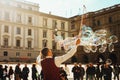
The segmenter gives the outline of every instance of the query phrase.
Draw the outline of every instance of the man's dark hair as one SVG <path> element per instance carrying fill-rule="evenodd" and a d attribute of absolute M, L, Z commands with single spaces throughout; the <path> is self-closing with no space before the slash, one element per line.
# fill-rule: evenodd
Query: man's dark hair
<path fill-rule="evenodd" d="M 44 57 L 47 56 L 49 49 L 48 48 L 44 48 L 44 50 L 43 48 L 41 52 Z"/>

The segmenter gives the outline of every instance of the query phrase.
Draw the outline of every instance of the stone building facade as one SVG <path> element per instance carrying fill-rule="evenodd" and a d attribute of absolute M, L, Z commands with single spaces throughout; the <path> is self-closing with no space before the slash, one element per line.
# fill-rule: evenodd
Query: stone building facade
<path fill-rule="evenodd" d="M 40 51 L 43 47 L 48 47 L 53 50 L 59 50 L 60 52 L 61 48 L 54 42 L 53 32 L 55 28 L 58 28 L 58 34 L 63 36 L 64 38 L 68 36 L 68 31 L 69 19 L 57 16 L 50 14 L 39 12 L 39 5 L 37 4 L 19 0 L 1 0 L 0 3 L 0 14 L 1 12 L 0 19 L 0 61 L 21 61 L 28 62 L 35 61 L 35 60 L 38 55 Z"/>
<path fill-rule="evenodd" d="M 52 52 L 56 54 L 54 55 L 60 55 L 64 54 L 64 50 L 62 50 L 60 46 L 59 46 L 55 43 L 54 38 L 53 32 L 57 27 L 58 31 L 57 34 L 62 36 L 65 40 L 66 37 L 73 37 L 77 35 L 78 35 L 80 29 L 81 19 L 82 15 L 77 15 L 70 18 L 66 18 L 53 15 L 50 13 L 45 13 L 39 12 L 39 5 L 37 4 L 19 0 L 1 0 L 0 3 L 0 14 L 1 12 L 0 19 L 0 61 L 16 61 L 31 62 L 35 61 L 36 58 L 40 51 L 43 47 L 48 47 L 54 51 Z M 89 26 L 94 30 L 103 29 L 101 28 L 107 29 L 108 32 L 117 36 L 120 41 L 120 4 L 109 7 L 93 12 L 89 12 L 85 14 L 84 20 L 85 25 Z M 111 53 L 110 54 L 107 50 L 104 54 L 103 52 L 102 54 L 98 52 L 94 53 L 90 53 L 88 54 L 83 51 L 83 47 L 82 46 L 78 47 L 78 51 L 76 53 L 72 58 L 67 61 L 71 64 L 71 60 L 73 61 L 77 61 L 83 63 L 93 62 L 94 63 L 98 62 L 98 59 L 101 58 L 105 60 L 109 58 L 113 60 L 113 62 L 118 63 L 120 63 L 120 52 L 119 48 L 120 46 L 120 42 L 118 42 L 115 46 L 115 51 Z"/>
<path fill-rule="evenodd" d="M 88 53 L 90 54 L 84 52 L 82 48 L 84 47 L 80 46 L 82 47 L 79 47 L 77 54 L 74 56 L 76 57 L 78 62 L 85 63 L 91 62 L 95 63 L 99 62 L 99 59 L 102 58 L 104 62 L 105 61 L 108 59 L 111 59 L 113 63 L 120 63 L 120 48 L 119 50 L 120 46 L 120 4 L 119 4 L 106 8 L 93 12 L 89 12 L 84 14 L 85 17 L 84 17 L 83 21 L 85 25 L 90 27 L 94 30 L 93 31 L 101 29 L 105 29 L 107 30 L 109 35 L 115 35 L 117 36 L 119 41 L 117 42 L 119 43 L 114 44 L 115 46 L 115 51 L 114 51 L 110 53 L 107 49 L 107 51 L 103 53 L 99 53 L 98 51 L 95 53 L 90 52 L 92 53 Z M 78 34 L 79 33 L 81 21 L 82 15 L 77 15 L 75 16 L 70 18 L 71 22 L 70 20 L 71 28 L 68 28 L 71 30 L 69 30 L 71 34 L 68 35 L 70 36 L 74 36 Z"/>

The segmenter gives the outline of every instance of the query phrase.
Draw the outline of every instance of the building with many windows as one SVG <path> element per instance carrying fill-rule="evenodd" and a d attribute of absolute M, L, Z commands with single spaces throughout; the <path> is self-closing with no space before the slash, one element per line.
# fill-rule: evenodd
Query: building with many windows
<path fill-rule="evenodd" d="M 44 47 L 48 47 L 53 50 L 60 50 L 62 49 L 58 46 L 57 45 L 54 40 L 53 32 L 55 28 L 58 28 L 58 34 L 62 35 L 64 38 L 68 36 L 68 31 L 69 19 L 68 19 L 50 14 L 44 14 L 46 13 L 39 12 L 39 5 L 37 4 L 19 0 L 1 0 L 0 3 L 0 14 L 1 12 L 0 19 L 0 61 L 26 61 L 30 62 L 31 61 L 35 61 L 36 58 L 39 53 L 40 50 Z"/>
<path fill-rule="evenodd" d="M 70 18 L 66 18 L 53 15 L 51 13 L 47 14 L 45 13 L 39 12 L 39 5 L 37 4 L 19 0 L 0 0 L 0 14 L 1 12 L 0 19 L 0 61 L 18 61 L 31 62 L 35 61 L 35 60 L 39 53 L 41 49 L 45 47 L 49 47 L 55 54 L 56 55 L 60 55 L 64 54 L 64 50 L 54 41 L 54 31 L 57 27 L 58 31 L 57 34 L 62 36 L 65 40 L 66 37 L 73 37 L 77 35 L 78 35 L 80 29 L 81 19 L 82 15 L 77 15 Z M 84 20 L 84 24 L 90 27 L 94 30 L 102 29 L 106 29 L 109 33 L 110 36 L 112 34 L 117 36 L 120 41 L 120 4 L 109 7 L 94 12 L 90 12 L 83 14 L 85 15 Z M 93 63 L 99 62 L 99 58 L 102 58 L 104 61 L 109 58 L 115 63 L 120 63 L 120 52 L 119 48 L 120 46 L 120 42 L 116 43 L 118 44 L 114 44 L 115 46 L 115 51 L 111 53 L 107 51 L 104 53 L 98 53 L 100 52 L 92 53 L 92 52 L 88 54 L 83 51 L 83 47 L 82 46 L 78 47 L 78 49 L 75 55 L 70 59 L 68 61 L 72 60 L 72 62 L 77 61 L 82 63 L 95 62 Z"/>
<path fill-rule="evenodd" d="M 83 50 L 83 48 L 84 47 L 80 46 L 76 55 L 74 56 L 77 58 L 78 62 L 86 63 L 91 62 L 95 62 L 93 63 L 99 62 L 100 57 L 104 62 L 107 59 L 111 59 L 113 63 L 120 63 L 120 48 L 119 50 L 120 46 L 120 4 L 118 4 L 107 8 L 106 8 L 93 12 L 89 12 L 84 14 L 85 17 L 84 17 L 83 21 L 85 25 L 90 27 L 94 30 L 93 31 L 101 29 L 104 29 L 108 31 L 108 35 L 115 35 L 117 36 L 119 41 L 117 41 L 119 42 L 113 45 L 115 45 L 114 48 L 115 46 L 115 51 L 111 52 L 111 53 L 107 50 L 106 52 L 102 53 L 98 52 L 98 51 L 95 53 L 92 52 L 88 54 L 89 53 L 85 53 Z M 82 15 L 78 15 L 71 17 L 70 20 L 71 27 L 69 28 L 70 30 L 69 29 L 70 33 L 69 36 L 73 37 L 74 36 L 78 34 L 80 29 Z"/>

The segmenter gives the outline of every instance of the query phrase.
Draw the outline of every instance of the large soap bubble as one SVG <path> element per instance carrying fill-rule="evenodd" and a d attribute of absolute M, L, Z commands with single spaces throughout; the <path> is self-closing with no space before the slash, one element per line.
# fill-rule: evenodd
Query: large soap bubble
<path fill-rule="evenodd" d="M 67 38 L 63 40 L 64 39 L 60 36 L 56 36 L 55 39 L 55 41 L 59 43 L 60 45 L 61 46 L 65 48 L 67 50 L 69 50 L 72 46 L 76 45 L 75 43 L 77 39 L 80 39 L 81 43 L 80 41 L 80 46 L 83 46 L 83 49 L 86 53 L 95 52 L 98 50 L 100 53 L 104 53 L 106 51 L 107 47 L 110 52 L 114 51 L 114 46 L 113 44 L 118 42 L 118 40 L 117 36 L 113 35 L 109 36 L 107 34 L 107 30 L 103 29 L 98 30 L 94 31 L 93 32 L 92 28 L 85 25 L 83 25 L 79 34 L 81 35 L 70 38 Z M 54 31 L 57 32 L 57 30 Z"/>

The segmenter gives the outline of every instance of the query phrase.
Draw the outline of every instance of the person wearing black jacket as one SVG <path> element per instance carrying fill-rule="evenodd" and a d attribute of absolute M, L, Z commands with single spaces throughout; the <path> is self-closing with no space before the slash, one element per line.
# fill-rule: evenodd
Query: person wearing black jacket
<path fill-rule="evenodd" d="M 8 72 L 8 76 L 9 80 L 11 80 L 13 78 L 13 74 L 14 72 L 12 68 L 12 67 L 11 65 Z"/>
<path fill-rule="evenodd" d="M 95 68 L 96 80 L 100 80 L 101 73 L 100 69 L 100 65 L 99 62 Z"/>
<path fill-rule="evenodd" d="M 28 80 L 29 68 L 28 69 L 27 65 L 26 63 L 24 68 L 23 66 L 22 75 L 23 80 Z"/>
<path fill-rule="evenodd" d="M 103 74 L 104 80 L 111 80 L 112 76 L 112 68 L 107 64 L 105 64 L 103 70 Z"/>
<path fill-rule="evenodd" d="M 62 66 L 60 69 L 60 76 L 62 80 L 68 80 L 67 75 L 67 74 Z"/>
<path fill-rule="evenodd" d="M 0 65 L 0 80 L 3 80 L 3 67 L 4 66 Z"/>
<path fill-rule="evenodd" d="M 3 80 L 6 80 L 8 73 L 7 75 L 7 70 L 8 66 L 5 65 L 5 68 L 3 68 Z"/>
<path fill-rule="evenodd" d="M 15 80 L 21 80 L 21 72 L 20 63 L 18 63 L 15 68 Z"/>
<path fill-rule="evenodd" d="M 36 67 L 36 65 L 34 63 L 32 66 L 32 80 L 37 80 L 37 72 L 38 74 Z"/>
<path fill-rule="evenodd" d="M 95 68 L 92 63 L 89 63 L 88 72 L 88 76 L 89 80 L 94 80 L 95 78 Z"/>
<path fill-rule="evenodd" d="M 84 68 L 83 68 L 81 63 L 79 63 L 79 72 L 80 80 L 84 80 L 83 79 L 85 72 Z"/>
<path fill-rule="evenodd" d="M 114 64 L 116 65 L 113 65 L 113 68 L 114 80 L 117 78 L 117 80 L 119 80 L 120 68 L 118 64 Z"/>
<path fill-rule="evenodd" d="M 43 70 L 41 70 L 40 75 L 40 80 L 43 80 L 44 77 Z"/>
<path fill-rule="evenodd" d="M 77 64 L 78 63 L 74 63 L 74 67 L 72 69 L 74 80 L 79 80 L 80 76 L 79 75 L 79 68 Z"/>

